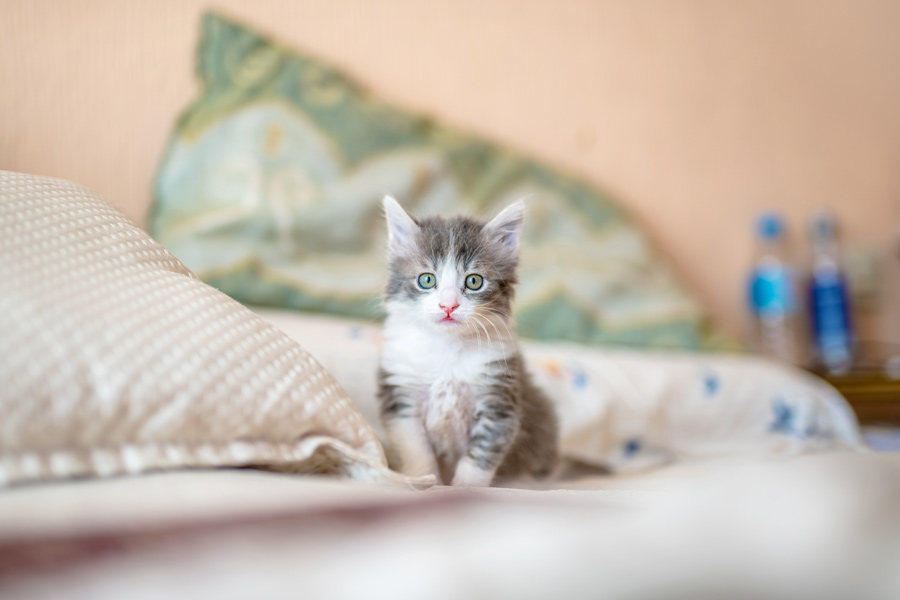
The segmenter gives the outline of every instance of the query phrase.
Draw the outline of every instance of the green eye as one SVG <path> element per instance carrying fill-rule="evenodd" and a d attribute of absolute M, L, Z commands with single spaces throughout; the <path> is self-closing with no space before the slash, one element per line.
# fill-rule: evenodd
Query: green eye
<path fill-rule="evenodd" d="M 467 276 L 465 285 L 469 290 L 476 291 L 482 288 L 484 283 L 483 277 L 476 274 L 472 274 Z"/>
<path fill-rule="evenodd" d="M 423 289 L 430 289 L 436 286 L 436 279 L 434 275 L 430 273 L 422 273 L 418 278 L 418 285 Z"/>

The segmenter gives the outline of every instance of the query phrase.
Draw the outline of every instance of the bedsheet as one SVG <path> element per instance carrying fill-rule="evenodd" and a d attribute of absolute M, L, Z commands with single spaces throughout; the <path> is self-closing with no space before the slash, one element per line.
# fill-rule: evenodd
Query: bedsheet
<path fill-rule="evenodd" d="M 798 369 L 747 355 L 633 351 L 610 348 L 605 350 L 576 344 L 524 341 L 521 348 L 535 381 L 555 403 L 560 417 L 562 454 L 570 460 L 602 466 L 616 472 L 635 472 L 682 460 L 708 460 L 734 456 L 784 457 L 825 450 L 863 450 L 864 446 L 854 414 L 842 396 L 821 379 Z M 366 322 L 290 311 L 255 308 L 256 313 L 302 344 L 338 380 L 383 442 L 387 442 L 378 417 L 376 375 L 381 334 L 378 326 Z"/>

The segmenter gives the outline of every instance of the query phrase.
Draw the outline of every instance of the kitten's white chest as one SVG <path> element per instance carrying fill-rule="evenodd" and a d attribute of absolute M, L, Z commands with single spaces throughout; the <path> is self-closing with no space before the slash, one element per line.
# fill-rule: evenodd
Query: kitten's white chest
<path fill-rule="evenodd" d="M 385 339 L 382 354 L 382 366 L 388 374 L 388 383 L 417 391 L 418 411 L 436 454 L 446 462 L 455 462 L 465 453 L 475 406 L 486 385 L 491 364 L 506 357 L 507 346 L 483 347 L 444 336 L 427 334 L 418 329 L 387 326 L 385 332 Z"/>
<path fill-rule="evenodd" d="M 474 408 L 472 385 L 451 376 L 437 378 L 430 386 L 427 398 L 423 401 L 422 416 L 426 430 L 434 448 L 439 456 L 449 462 L 456 462 L 465 451 Z"/>

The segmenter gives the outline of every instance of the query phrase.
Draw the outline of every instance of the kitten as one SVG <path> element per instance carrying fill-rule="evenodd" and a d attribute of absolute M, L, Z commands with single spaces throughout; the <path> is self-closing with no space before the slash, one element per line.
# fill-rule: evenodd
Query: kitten
<path fill-rule="evenodd" d="M 505 479 L 547 476 L 556 463 L 558 430 L 555 412 L 545 395 L 532 384 L 511 329 L 511 311 L 524 209 L 522 201 L 511 205 L 487 224 L 465 217 L 412 219 L 391 196 L 386 196 L 383 202 L 387 221 L 390 275 L 385 302 L 387 313 L 379 375 L 380 414 L 401 472 L 415 476 L 435 474 L 439 482 L 469 486 L 486 486 Z"/>

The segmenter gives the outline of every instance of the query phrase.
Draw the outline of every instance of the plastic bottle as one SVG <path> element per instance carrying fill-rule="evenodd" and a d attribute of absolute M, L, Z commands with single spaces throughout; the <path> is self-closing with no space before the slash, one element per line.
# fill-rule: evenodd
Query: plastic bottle
<path fill-rule="evenodd" d="M 780 216 L 772 212 L 761 215 L 757 223 L 758 256 L 749 278 L 748 293 L 753 322 L 755 348 L 760 353 L 777 360 L 800 365 L 803 361 L 799 336 L 800 304 L 798 300 L 795 271 L 787 259 L 784 237 L 784 225 Z"/>
<path fill-rule="evenodd" d="M 848 373 L 852 365 L 855 339 L 853 332 L 848 287 L 840 265 L 835 222 L 833 216 L 827 212 L 821 211 L 814 214 L 810 221 L 809 229 L 812 247 L 812 261 L 808 292 L 811 339 L 816 363 L 832 374 Z"/>

